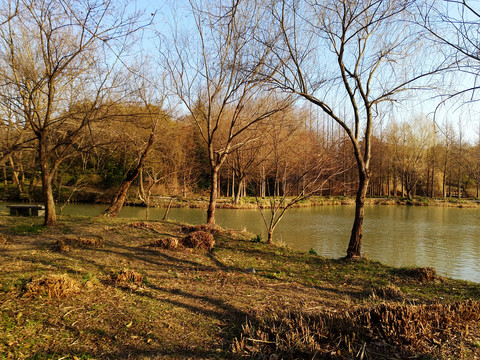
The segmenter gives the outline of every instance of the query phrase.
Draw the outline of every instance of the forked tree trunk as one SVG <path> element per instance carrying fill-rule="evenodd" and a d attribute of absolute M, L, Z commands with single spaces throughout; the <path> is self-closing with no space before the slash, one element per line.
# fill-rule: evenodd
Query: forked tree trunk
<path fill-rule="evenodd" d="M 267 237 L 267 244 L 273 244 L 273 236 L 274 228 L 270 228 L 269 230 L 268 228 Z"/>
<path fill-rule="evenodd" d="M 214 166 L 211 170 L 211 183 L 212 183 L 210 191 L 210 197 L 209 204 L 207 212 L 207 224 L 215 225 L 215 212 L 217 196 L 217 186 L 216 186 L 218 179 L 219 166 Z"/>
<path fill-rule="evenodd" d="M 140 173 L 144 162 L 151 150 L 153 146 L 155 137 L 153 129 L 146 147 L 140 158 L 138 163 L 134 171 L 129 174 L 115 194 L 114 198 L 110 204 L 110 206 L 99 216 L 111 217 L 115 217 L 118 215 L 122 208 L 126 199 L 127 193 L 130 186 Z"/>
<path fill-rule="evenodd" d="M 355 211 L 355 218 L 351 233 L 349 244 L 347 251 L 347 258 L 352 259 L 361 257 L 361 247 L 363 236 L 363 230 L 364 214 L 366 193 L 367 191 L 369 181 L 369 177 L 364 174 L 360 174 L 359 181 L 359 185 L 356 196 Z"/>

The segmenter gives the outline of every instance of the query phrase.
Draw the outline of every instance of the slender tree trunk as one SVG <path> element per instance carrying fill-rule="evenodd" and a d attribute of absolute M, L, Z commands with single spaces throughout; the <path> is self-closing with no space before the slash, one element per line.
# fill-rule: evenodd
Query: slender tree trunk
<path fill-rule="evenodd" d="M 431 198 L 433 199 L 435 195 L 434 186 L 435 188 L 435 161 L 433 161 L 432 168 L 431 186 Z"/>
<path fill-rule="evenodd" d="M 138 163 L 136 167 L 127 177 L 121 185 L 117 191 L 110 205 L 100 216 L 112 217 L 116 217 L 119 213 L 123 206 L 126 199 L 127 193 L 130 186 L 133 182 L 138 176 L 142 167 L 144 162 L 148 156 L 153 146 L 155 138 L 154 130 L 152 130 L 146 147 L 140 158 Z"/>
<path fill-rule="evenodd" d="M 239 200 L 241 196 L 243 188 L 244 183 L 244 179 L 242 178 L 241 178 L 238 183 L 238 187 L 237 190 L 235 194 L 235 198 L 234 203 L 237 204 L 239 203 Z"/>
<path fill-rule="evenodd" d="M 231 193 L 232 191 L 232 197 L 236 198 L 235 197 L 235 171 L 232 171 L 232 188 Z"/>
<path fill-rule="evenodd" d="M 169 211 L 171 207 L 173 200 L 173 196 L 172 196 L 169 201 L 167 208 L 162 219 L 162 221 L 165 221 L 167 219 Z"/>
<path fill-rule="evenodd" d="M 4 184 L 4 190 L 6 196 L 8 193 L 8 182 L 6 169 L 6 165 L 4 164 L 3 165 Z"/>
<path fill-rule="evenodd" d="M 49 167 L 49 161 L 46 149 L 46 134 L 42 133 L 39 137 L 39 146 L 38 150 L 39 152 L 39 159 L 41 171 L 42 188 L 42 192 L 45 209 L 44 226 L 56 226 L 56 212 L 53 194 L 52 184 L 53 172 Z"/>
<path fill-rule="evenodd" d="M 207 224 L 211 224 L 211 225 L 215 224 L 215 212 L 217 196 L 217 186 L 219 166 L 214 166 L 211 170 L 211 183 L 212 183 L 210 191 L 210 197 L 209 204 L 207 212 Z"/>
<path fill-rule="evenodd" d="M 361 247 L 363 236 L 363 228 L 365 204 L 365 200 L 369 182 L 369 178 L 363 171 L 359 177 L 359 184 L 356 196 L 355 217 L 354 223 L 352 228 L 350 240 L 349 245 L 347 251 L 347 258 L 351 259 L 361 257 Z"/>
<path fill-rule="evenodd" d="M 230 196 L 230 169 L 228 169 L 227 172 L 227 184 L 226 197 L 229 198 Z"/>
<path fill-rule="evenodd" d="M 458 189 L 458 193 L 457 195 L 458 199 L 461 199 L 461 189 L 462 191 L 461 182 L 461 177 L 462 175 L 460 171 L 459 170 L 458 181 L 457 187 Z"/>
<path fill-rule="evenodd" d="M 447 195 L 446 184 L 446 171 L 444 171 L 443 174 L 443 179 L 442 183 L 443 191 L 443 198 L 445 199 Z"/>

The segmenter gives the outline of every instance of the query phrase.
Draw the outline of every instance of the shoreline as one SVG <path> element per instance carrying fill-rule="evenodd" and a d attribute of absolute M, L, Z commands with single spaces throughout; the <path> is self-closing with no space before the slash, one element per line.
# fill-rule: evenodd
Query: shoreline
<path fill-rule="evenodd" d="M 422 206 L 469 208 L 480 208 L 480 200 L 476 199 L 458 199 L 452 198 L 446 199 L 415 198 L 411 199 L 405 198 L 367 198 L 365 204 L 367 206 L 377 205 Z M 259 199 L 258 205 L 255 197 L 249 197 L 240 199 L 239 203 L 235 204 L 231 198 L 218 198 L 216 208 L 223 209 L 259 209 L 267 209 L 271 208 L 270 199 Z M 292 206 L 292 208 L 301 208 L 322 206 L 355 205 L 355 199 L 352 197 L 311 197 Z M 208 206 L 208 199 L 202 198 L 173 198 L 171 205 L 172 208 L 201 208 L 206 209 Z M 159 200 L 156 200 L 152 207 L 166 208 L 170 202 L 170 197 L 163 197 Z M 127 204 L 129 206 L 138 206 L 145 207 L 145 204 L 135 201 Z"/>

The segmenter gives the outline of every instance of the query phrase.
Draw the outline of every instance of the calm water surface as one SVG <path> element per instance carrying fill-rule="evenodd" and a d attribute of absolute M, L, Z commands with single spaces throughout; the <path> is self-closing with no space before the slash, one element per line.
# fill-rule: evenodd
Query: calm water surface
<path fill-rule="evenodd" d="M 370 258 L 395 266 L 430 266 L 436 268 L 440 275 L 480 282 L 480 209 L 398 206 L 367 206 L 366 210 L 363 247 L 363 254 Z M 354 206 L 325 206 L 310 208 L 292 209 L 287 212 L 275 232 L 275 240 L 283 242 L 296 249 L 306 251 L 312 248 L 325 257 L 339 258 L 345 255 L 354 214 Z M 217 223 L 224 227 L 235 229 L 245 229 L 255 234 L 261 234 L 265 237 L 265 229 L 258 210 L 242 210 L 218 209 L 216 213 Z M 169 214 L 169 219 L 182 222 L 197 224 L 205 222 L 205 210 L 184 208 L 178 209 L 172 208 Z M 66 205 L 63 212 L 69 214 L 95 216 L 105 209 L 105 205 L 75 205 Z M 119 217 L 145 219 L 145 209 L 140 207 L 124 207 Z M 162 218 L 165 210 L 152 208 L 150 212 L 150 219 L 157 220 Z M 0 209 L 4 210 L 5 205 L 1 204 Z"/>

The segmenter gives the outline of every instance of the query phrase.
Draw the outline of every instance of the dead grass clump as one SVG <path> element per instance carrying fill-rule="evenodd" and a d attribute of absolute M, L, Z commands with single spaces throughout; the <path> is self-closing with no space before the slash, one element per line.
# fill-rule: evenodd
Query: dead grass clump
<path fill-rule="evenodd" d="M 393 284 L 389 284 L 388 286 L 384 287 L 377 288 L 372 291 L 372 299 L 374 300 L 378 299 L 389 300 L 400 300 L 404 298 L 404 294 L 401 290 L 400 288 Z"/>
<path fill-rule="evenodd" d="M 164 248 L 162 249 L 174 250 L 178 248 L 180 244 L 179 243 L 178 239 L 171 237 L 169 237 L 165 238 L 157 239 L 150 244 L 150 246 Z"/>
<path fill-rule="evenodd" d="M 7 245 L 11 244 L 11 240 L 9 236 L 1 234 L 0 235 L 0 245 Z"/>
<path fill-rule="evenodd" d="M 186 236 L 182 241 L 182 244 L 186 247 L 191 248 L 195 248 L 204 249 L 210 251 L 213 249 L 215 242 L 212 234 L 208 232 L 202 231 L 195 231 Z"/>
<path fill-rule="evenodd" d="M 133 228 L 140 229 L 157 230 L 157 226 L 155 223 L 151 223 L 142 221 L 138 222 L 136 222 L 128 224 L 127 226 Z"/>
<path fill-rule="evenodd" d="M 118 285 L 118 284 L 122 285 L 123 284 L 135 285 L 140 286 L 142 285 L 144 280 L 143 275 L 136 271 L 127 269 L 124 269 L 119 272 L 113 273 L 112 272 L 109 276 L 110 283 L 111 282 Z"/>
<path fill-rule="evenodd" d="M 77 280 L 70 278 L 67 274 L 61 275 L 49 275 L 43 276 L 37 279 L 33 279 L 25 285 L 25 291 L 24 296 L 40 297 L 47 296 L 50 298 L 65 298 L 77 293 L 81 290 L 81 285 Z"/>
<path fill-rule="evenodd" d="M 403 270 L 402 269 L 402 273 L 406 276 L 413 278 L 421 282 L 428 282 L 437 279 L 436 271 L 434 268 L 428 267 L 419 267 L 417 268 L 411 268 Z"/>
<path fill-rule="evenodd" d="M 459 350 L 454 345 L 468 335 L 469 324 L 476 323 L 480 320 L 480 301 L 467 301 L 450 304 L 416 305 L 390 305 L 384 304 L 372 307 L 364 307 L 340 313 L 334 312 L 322 312 L 315 314 L 296 312 L 258 313 L 256 322 L 248 322 L 243 328 L 243 335 L 234 341 L 233 348 L 234 352 L 259 357 L 274 353 L 282 357 L 294 357 L 311 358 L 320 355 L 340 354 L 346 358 L 383 359 L 393 355 L 403 356 L 421 354 L 453 353 L 455 358 Z M 450 341 L 455 338 L 455 342 Z"/>
<path fill-rule="evenodd" d="M 56 240 L 56 246 L 57 250 L 61 252 L 65 252 L 69 251 L 73 248 L 98 248 L 103 247 L 103 239 L 96 237 L 92 236 L 90 237 L 69 237 Z"/>
<path fill-rule="evenodd" d="M 201 231 L 211 233 L 209 234 L 216 235 L 222 233 L 223 229 L 220 227 L 216 225 L 212 224 L 201 224 L 199 225 L 184 225 L 181 227 L 181 231 L 185 233 L 189 233 Z"/>

